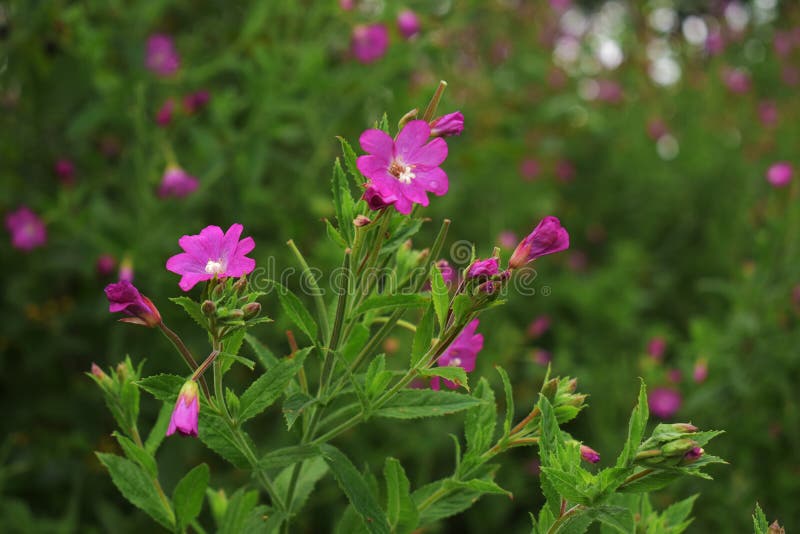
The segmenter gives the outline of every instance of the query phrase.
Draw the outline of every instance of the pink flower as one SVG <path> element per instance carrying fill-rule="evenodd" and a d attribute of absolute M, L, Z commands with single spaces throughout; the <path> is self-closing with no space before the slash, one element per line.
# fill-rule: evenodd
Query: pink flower
<path fill-rule="evenodd" d="M 667 388 L 655 388 L 648 396 L 648 403 L 650 412 L 662 419 L 667 419 L 673 416 L 679 410 L 682 401 L 680 393 L 675 390 Z"/>
<path fill-rule="evenodd" d="M 539 315 L 531 322 L 527 329 L 527 333 L 530 337 L 534 338 L 538 338 L 548 331 L 551 325 L 551 318 L 547 315 Z"/>
<path fill-rule="evenodd" d="M 29 251 L 44 245 L 47 239 L 47 235 L 45 223 L 35 213 L 25 206 L 20 206 L 16 211 L 8 213 L 5 219 L 6 227 L 11 234 L 12 242 L 12 246 L 20 250 Z"/>
<path fill-rule="evenodd" d="M 175 48 L 173 40 L 170 36 L 163 34 L 154 34 L 148 38 L 146 46 L 146 54 L 145 67 L 159 76 L 166 77 L 170 76 L 176 73 L 180 66 L 180 56 Z"/>
<path fill-rule="evenodd" d="M 198 423 L 199 409 L 198 388 L 197 383 L 193 380 L 188 380 L 182 387 L 172 413 L 166 436 L 172 436 L 176 431 L 185 436 L 197 437 L 198 433 Z"/>
<path fill-rule="evenodd" d="M 751 85 L 751 79 L 747 72 L 741 69 L 735 68 L 733 69 L 726 69 L 723 73 L 723 81 L 731 93 L 739 94 L 747 93 L 750 89 Z"/>
<path fill-rule="evenodd" d="M 414 120 L 407 123 L 394 140 L 385 132 L 375 129 L 366 130 L 360 137 L 360 145 L 368 154 L 357 158 L 357 167 L 370 181 L 370 185 L 385 199 L 396 197 L 394 206 L 400 213 L 409 214 L 413 204 L 428 205 L 429 201 L 426 193 L 431 192 L 439 196 L 444 195 L 448 189 L 448 177 L 439 166 L 447 157 L 447 144 L 442 138 L 430 139 L 430 128 L 427 122 L 420 120 Z"/>
<path fill-rule="evenodd" d="M 432 137 L 442 137 L 457 136 L 461 134 L 464 128 L 464 117 L 460 110 L 452 113 L 441 116 L 433 120 L 430 124 Z"/>
<path fill-rule="evenodd" d="M 162 198 L 173 197 L 182 198 L 187 196 L 194 192 L 198 187 L 199 183 L 197 179 L 189 174 L 181 168 L 176 166 L 168 166 L 165 172 L 158 190 L 158 195 Z"/>
<path fill-rule="evenodd" d="M 698 459 L 703 455 L 705 451 L 700 447 L 694 447 L 686 453 L 684 457 L 686 461 L 692 462 Z"/>
<path fill-rule="evenodd" d="M 510 231 L 502 231 L 499 235 L 497 240 L 502 248 L 507 249 L 511 249 L 515 247 L 518 242 L 518 239 L 515 233 Z"/>
<path fill-rule="evenodd" d="M 437 262 L 437 266 L 441 273 L 444 281 L 446 285 L 451 286 L 456 284 L 459 277 L 458 273 L 446 260 L 442 259 Z"/>
<path fill-rule="evenodd" d="M 549 215 L 543 219 L 530 234 L 523 239 L 518 245 L 509 261 L 509 269 L 519 268 L 539 257 L 565 250 L 569 247 L 569 234 L 561 225 L 559 219 Z"/>
<path fill-rule="evenodd" d="M 116 264 L 116 260 L 112 255 L 108 254 L 104 254 L 97 258 L 96 265 L 96 270 L 99 275 L 104 277 L 110 275 L 113 271 Z"/>
<path fill-rule="evenodd" d="M 61 158 L 54 164 L 54 172 L 63 184 L 67 185 L 71 185 L 74 183 L 75 175 L 75 164 L 70 160 L 65 158 Z"/>
<path fill-rule="evenodd" d="M 470 372 L 474 370 L 478 352 L 482 350 L 484 342 L 484 338 L 482 334 L 477 334 L 476 331 L 479 323 L 479 319 L 474 319 L 467 325 L 438 359 L 437 365 L 441 367 L 448 366 L 455 366 L 463 368 L 466 372 Z M 440 390 L 440 377 L 433 377 L 431 380 L 431 387 L 436 390 Z M 450 389 L 456 389 L 458 386 L 453 382 L 448 380 L 444 380 L 445 385 Z"/>
<path fill-rule="evenodd" d="M 388 31 L 385 25 L 381 24 L 373 24 L 368 26 L 360 25 L 354 27 L 352 35 L 351 49 L 353 54 L 360 63 L 367 64 L 372 63 L 382 58 L 388 49 L 389 39 Z"/>
<path fill-rule="evenodd" d="M 406 9 L 400 12 L 397 17 L 397 25 L 400 32 L 407 40 L 419 33 L 421 25 L 418 17 L 413 11 Z"/>
<path fill-rule="evenodd" d="M 667 373 L 667 380 L 671 383 L 675 384 L 679 383 L 682 379 L 682 373 L 680 369 L 672 368 Z"/>
<path fill-rule="evenodd" d="M 546 367 L 552 360 L 552 355 L 550 352 L 543 349 L 537 349 L 539 348 L 533 350 L 531 357 L 534 363 L 541 366 Z"/>
<path fill-rule="evenodd" d="M 781 78 L 784 83 L 789 86 L 794 87 L 800 84 L 800 70 L 793 66 L 789 65 L 785 65 L 782 69 L 781 74 Z"/>
<path fill-rule="evenodd" d="M 617 103 L 621 102 L 624 96 L 622 86 L 617 82 L 613 80 L 598 80 L 598 87 L 597 100 L 609 103 Z"/>
<path fill-rule="evenodd" d="M 162 321 L 159 311 L 155 306 L 150 299 L 140 293 L 136 287 L 127 280 L 107 285 L 105 289 L 105 293 L 109 302 L 109 312 L 114 313 L 121 312 L 127 316 L 119 321 L 150 327 L 151 328 L 159 325 Z"/>
<path fill-rule="evenodd" d="M 119 281 L 125 281 L 132 282 L 134 278 L 134 274 L 133 263 L 130 257 L 128 255 L 122 259 L 119 266 L 118 277 Z"/>
<path fill-rule="evenodd" d="M 591 448 L 585 445 L 581 444 L 580 447 L 580 454 L 582 459 L 590 463 L 598 463 L 600 460 L 600 456 L 598 452 Z"/>
<path fill-rule="evenodd" d="M 693 370 L 693 378 L 694 382 L 699 384 L 703 382 L 707 379 L 708 373 L 708 369 L 706 360 L 701 358 L 695 362 Z"/>
<path fill-rule="evenodd" d="M 205 90 L 200 90 L 185 96 L 183 100 L 183 106 L 186 113 L 191 115 L 199 111 L 207 105 L 210 99 L 210 93 Z"/>
<path fill-rule="evenodd" d="M 164 127 L 168 126 L 171 122 L 174 109 L 175 103 L 174 99 L 168 98 L 164 103 L 158 111 L 156 115 L 156 122 L 159 126 Z"/>
<path fill-rule="evenodd" d="M 255 267 L 255 261 L 245 256 L 255 248 L 254 240 L 250 237 L 239 240 L 244 227 L 241 224 L 235 223 L 224 234 L 219 226 L 208 226 L 201 231 L 199 235 L 185 235 L 179 239 L 179 244 L 185 252 L 172 256 L 166 263 L 167 270 L 182 275 L 179 285 L 182 290 L 189 291 L 199 282 L 216 278 L 239 277 L 252 272 Z"/>
<path fill-rule="evenodd" d="M 657 361 L 662 361 L 666 348 L 666 341 L 663 337 L 659 336 L 655 336 L 648 341 L 647 352 L 651 358 Z"/>
<path fill-rule="evenodd" d="M 475 260 L 469 268 L 467 274 L 467 278 L 489 277 L 497 274 L 499 269 L 498 259 L 493 257 L 483 260 Z"/>
<path fill-rule="evenodd" d="M 779 188 L 787 186 L 791 181 L 793 174 L 793 170 L 791 164 L 785 161 L 783 162 L 778 162 L 770 166 L 766 174 L 766 177 L 769 183 L 774 187 Z"/>
<path fill-rule="evenodd" d="M 373 186 L 368 186 L 365 191 L 362 197 L 367 203 L 367 204 L 370 209 L 375 211 L 383 209 L 393 204 L 397 201 L 397 197 L 391 193 Z"/>
<path fill-rule="evenodd" d="M 792 35 L 788 32 L 776 31 L 773 40 L 773 45 L 776 52 L 780 57 L 787 57 L 791 52 L 794 45 Z"/>
<path fill-rule="evenodd" d="M 349 11 L 355 8 L 355 1 L 353 0 L 339 0 L 339 4 L 341 9 L 345 11 Z"/>
<path fill-rule="evenodd" d="M 760 122 L 765 126 L 773 126 L 777 124 L 779 116 L 778 115 L 778 109 L 776 103 L 770 99 L 759 103 L 758 112 Z"/>
<path fill-rule="evenodd" d="M 565 159 L 562 159 L 557 162 L 555 171 L 558 179 L 563 182 L 570 182 L 574 178 L 575 174 L 575 167 L 570 161 Z"/>
<path fill-rule="evenodd" d="M 710 31 L 706 39 L 705 46 L 706 52 L 711 56 L 715 56 L 719 55 L 724 51 L 725 45 L 725 41 L 722 33 L 718 31 Z"/>
<path fill-rule="evenodd" d="M 527 158 L 521 162 L 520 166 L 519 171 L 524 180 L 528 181 L 532 181 L 539 175 L 540 171 L 540 166 L 537 160 L 531 158 Z"/>

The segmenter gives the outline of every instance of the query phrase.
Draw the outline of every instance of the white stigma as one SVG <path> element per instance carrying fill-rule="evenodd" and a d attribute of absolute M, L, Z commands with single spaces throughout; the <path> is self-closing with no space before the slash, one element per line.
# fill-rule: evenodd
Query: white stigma
<path fill-rule="evenodd" d="M 211 274 L 218 275 L 223 273 L 224 269 L 221 261 L 208 260 L 205 270 L 206 274 Z"/>
<path fill-rule="evenodd" d="M 411 170 L 411 166 L 404 165 L 400 173 L 397 178 L 399 182 L 405 184 L 409 184 L 415 178 L 415 174 Z"/>
<path fill-rule="evenodd" d="M 461 366 L 462 362 L 461 358 L 455 357 L 450 360 L 449 366 L 455 366 L 453 367 Z"/>

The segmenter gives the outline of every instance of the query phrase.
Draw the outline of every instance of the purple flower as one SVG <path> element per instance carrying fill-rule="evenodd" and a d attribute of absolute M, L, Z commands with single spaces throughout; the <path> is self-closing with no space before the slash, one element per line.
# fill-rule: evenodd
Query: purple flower
<path fill-rule="evenodd" d="M 181 168 L 176 166 L 169 166 L 165 171 L 158 189 L 158 195 L 162 198 L 173 197 L 182 198 L 187 196 L 194 192 L 198 187 L 199 183 L 197 179 L 189 174 Z"/>
<path fill-rule="evenodd" d="M 495 275 L 498 273 L 499 267 L 497 258 L 492 257 L 484 260 L 476 260 L 470 267 L 467 273 L 467 278 L 487 277 Z"/>
<path fill-rule="evenodd" d="M 499 235 L 497 240 L 501 247 L 505 249 L 511 249 L 515 247 L 518 242 L 518 239 L 515 233 L 510 231 L 502 231 Z"/>
<path fill-rule="evenodd" d="M 648 405 L 651 413 L 662 419 L 667 419 L 673 416 L 680 408 L 682 400 L 680 393 L 674 389 L 666 388 L 655 388 L 648 396 Z"/>
<path fill-rule="evenodd" d="M 113 271 L 116 264 L 116 260 L 112 255 L 108 254 L 104 254 L 97 258 L 96 265 L 96 270 L 99 275 L 104 277 L 110 275 Z"/>
<path fill-rule="evenodd" d="M 255 248 L 254 240 L 250 237 L 239 240 L 243 229 L 242 224 L 234 223 L 224 235 L 219 226 L 208 226 L 201 231 L 199 235 L 185 235 L 179 239 L 179 244 L 185 252 L 170 257 L 166 264 L 167 270 L 182 275 L 179 285 L 182 290 L 189 291 L 199 282 L 216 278 L 239 277 L 252 272 L 255 267 L 255 261 L 245 256 Z"/>
<path fill-rule="evenodd" d="M 368 154 L 358 158 L 357 163 L 358 169 L 371 181 L 370 185 L 385 199 L 396 197 L 394 206 L 400 213 L 409 214 L 413 204 L 428 205 L 427 191 L 440 196 L 448 191 L 448 177 L 439 166 L 446 158 L 448 152 L 446 142 L 440 138 L 430 139 L 430 128 L 427 122 L 420 120 L 414 120 L 407 123 L 394 140 L 385 132 L 375 129 L 366 130 L 360 137 L 360 145 Z"/>
<path fill-rule="evenodd" d="M 400 32 L 407 40 L 419 33 L 421 25 L 418 17 L 413 11 L 406 9 L 400 12 L 397 17 L 397 25 Z"/>
<path fill-rule="evenodd" d="M 600 456 L 598 452 L 591 448 L 585 445 L 581 444 L 580 447 L 580 455 L 583 460 L 594 464 L 600 462 Z"/>
<path fill-rule="evenodd" d="M 368 26 L 360 25 L 354 27 L 352 35 L 351 48 L 353 54 L 360 63 L 367 64 L 372 63 L 383 57 L 388 48 L 389 40 L 388 30 L 384 24 L 373 24 Z"/>
<path fill-rule="evenodd" d="M 183 98 L 183 106 L 186 113 L 191 114 L 198 112 L 207 105 L 210 99 L 210 93 L 205 90 L 200 90 L 187 95 Z"/>
<path fill-rule="evenodd" d="M 430 122 L 431 130 L 431 136 L 436 137 L 442 137 L 457 136 L 461 134 L 464 128 L 464 117 L 460 110 L 452 113 L 441 116 Z"/>
<path fill-rule="evenodd" d="M 54 164 L 54 171 L 62 183 L 66 185 L 71 185 L 74 183 L 75 173 L 75 166 L 73 162 L 66 158 L 61 158 Z"/>
<path fill-rule="evenodd" d="M 537 225 L 533 231 L 520 242 L 509 260 L 509 268 L 513 269 L 521 267 L 539 257 L 565 250 L 569 247 L 569 233 L 562 227 L 558 218 L 551 216 L 547 216 Z"/>
<path fill-rule="evenodd" d="M 156 114 L 156 122 L 159 126 L 164 127 L 168 126 L 171 122 L 174 109 L 175 103 L 174 99 L 168 98 L 161 107 Z"/>
<path fill-rule="evenodd" d="M 793 175 L 793 170 L 791 164 L 787 162 L 778 162 L 770 166 L 766 174 L 767 179 L 772 186 L 778 188 L 784 187 L 790 183 Z"/>
<path fill-rule="evenodd" d="M 741 69 L 735 68 L 733 69 L 726 69 L 723 73 L 723 80 L 729 91 L 735 94 L 741 94 L 746 93 L 750 90 L 751 84 L 751 79 L 747 72 Z"/>
<path fill-rule="evenodd" d="M 655 336 L 648 341 L 647 351 L 648 355 L 653 359 L 660 362 L 663 358 L 666 348 L 666 341 L 663 337 L 659 336 Z"/>
<path fill-rule="evenodd" d="M 527 158 L 521 162 L 519 170 L 521 175 L 525 181 L 532 181 L 539 175 L 540 171 L 540 166 L 537 160 L 531 158 Z"/>
<path fill-rule="evenodd" d="M 119 321 L 150 327 L 158 326 L 162 321 L 159 311 L 155 306 L 150 299 L 140 293 L 136 287 L 127 280 L 107 285 L 105 289 L 105 293 L 109 302 L 109 311 L 113 313 L 120 312 L 128 316 Z"/>
<path fill-rule="evenodd" d="M 38 216 L 26 206 L 20 206 L 17 210 L 7 214 L 5 218 L 6 227 L 11 234 L 12 242 L 12 246 L 20 250 L 29 251 L 41 246 L 45 244 L 47 237 L 46 226 L 42 219 Z"/>
<path fill-rule="evenodd" d="M 771 100 L 766 100 L 759 103 L 758 112 L 760 122 L 765 126 L 773 126 L 777 124 L 779 116 L 778 115 L 778 109 L 776 103 Z"/>
<path fill-rule="evenodd" d="M 176 73 L 180 66 L 180 56 L 175 48 L 173 40 L 170 36 L 163 34 L 154 34 L 148 38 L 146 46 L 146 57 L 145 62 L 146 68 L 158 75 L 163 77 L 167 77 Z"/>
<path fill-rule="evenodd" d="M 199 407 L 198 388 L 197 383 L 193 380 L 188 380 L 182 387 L 172 413 L 166 436 L 172 436 L 176 431 L 185 436 L 197 437 L 198 433 L 198 423 Z"/>
<path fill-rule="evenodd" d="M 548 331 L 551 325 L 551 318 L 547 315 L 539 315 L 531 322 L 527 329 L 528 335 L 533 338 L 537 338 L 541 336 Z"/>
<path fill-rule="evenodd" d="M 694 447 L 685 454 L 684 458 L 688 461 L 694 461 L 698 459 L 703 455 L 705 451 L 700 447 Z"/>
<path fill-rule="evenodd" d="M 451 286 L 456 284 L 459 277 L 458 273 L 446 260 L 442 259 L 437 262 L 437 266 L 441 273 L 444 281 L 447 286 Z"/>
<path fill-rule="evenodd" d="M 552 355 L 550 352 L 543 349 L 537 349 L 539 348 L 533 350 L 531 354 L 531 360 L 538 365 L 545 367 L 552 361 Z"/>
<path fill-rule="evenodd" d="M 484 338 L 482 334 L 477 334 L 476 330 L 479 324 L 479 319 L 474 319 L 467 325 L 438 359 L 437 365 L 441 367 L 450 366 L 455 366 L 463 368 L 467 372 L 474 371 L 477 354 L 482 350 L 484 342 Z M 431 380 L 431 387 L 436 390 L 440 390 L 440 377 L 433 377 Z M 445 379 L 444 382 L 449 389 L 456 389 L 458 386 L 453 382 Z"/>
<path fill-rule="evenodd" d="M 368 186 L 365 191 L 362 197 L 367 203 L 368 207 L 372 210 L 377 211 L 392 205 L 397 201 L 397 197 L 393 194 L 373 186 Z"/>
<path fill-rule="evenodd" d="M 694 382 L 699 384 L 703 382 L 707 379 L 708 373 L 708 368 L 707 363 L 705 359 L 701 358 L 695 362 L 693 369 L 693 375 L 692 375 Z"/>

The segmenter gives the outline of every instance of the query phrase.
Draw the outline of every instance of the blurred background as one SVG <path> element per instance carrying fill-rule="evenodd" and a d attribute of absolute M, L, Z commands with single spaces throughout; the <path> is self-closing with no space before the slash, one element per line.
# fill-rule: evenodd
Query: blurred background
<path fill-rule="evenodd" d="M 510 294 L 508 305 L 483 316 L 479 330 L 487 340 L 474 374 L 498 382 L 492 365 L 501 364 L 512 376 L 520 418 L 533 403 L 549 361 L 555 374 L 577 376 L 591 407 L 566 429 L 611 461 L 620 447 L 641 375 L 648 383 L 653 415 L 728 432 L 713 443 L 713 452 L 731 463 L 714 469 L 715 481 L 689 481 L 654 495 L 659 507 L 701 491 L 691 531 L 746 532 L 756 500 L 791 532 L 800 527 L 800 418 L 796 385 L 800 382 L 800 270 L 797 148 L 800 137 L 800 5 L 787 0 L 719 1 L 429 0 L 84 1 L 0 1 L 0 206 L 6 232 L 0 242 L 0 268 L 4 274 L 0 330 L 0 525 L 4 532 L 134 532 L 157 526 L 122 500 L 92 451 L 114 451 L 113 421 L 86 372 L 94 361 L 106 369 L 129 355 L 150 373 L 181 368 L 169 344 L 152 331 L 115 323 L 103 294 L 105 284 L 128 275 L 197 351 L 204 347 L 203 335 L 168 297 L 178 295 L 177 278 L 163 267 L 181 235 L 240 221 L 255 239 L 258 264 L 296 268 L 284 243 L 292 237 L 317 268 L 337 266 L 337 248 L 326 240 L 323 219 L 333 215 L 329 182 L 340 134 L 353 142 L 386 111 L 393 124 L 411 108 L 425 106 L 440 78 L 450 84 L 438 111 L 463 111 L 464 134 L 448 139 L 450 191 L 424 211 L 433 220 L 414 245 L 423 248 L 443 217 L 451 218 L 450 242 L 473 241 L 480 256 L 500 245 L 504 258 L 543 215 L 557 215 L 572 234 L 570 251 L 538 261 L 532 296 Z M 452 444 L 446 432 L 457 432 L 462 421 L 455 417 L 409 425 L 373 422 L 336 443 L 377 471 L 389 453 L 404 462 L 414 488 L 452 471 Z M 534 450 L 519 450 L 504 460 L 497 479 L 516 498 L 486 497 L 467 513 L 436 527 L 442 532 L 530 531 L 528 513 L 541 506 Z M 205 460 L 212 465 L 212 486 L 230 489 L 248 480 L 193 440 L 167 440 L 158 456 L 167 489 L 191 466 Z M 301 532 L 327 531 L 345 503 L 334 482 L 326 478 L 296 528 Z M 257 335 L 278 354 L 288 351 L 278 304 L 268 296 L 263 305 L 277 323 L 258 327 Z M 290 441 L 277 412 L 251 429 L 261 444 L 274 448 Z M 409 340 L 399 337 L 383 348 L 402 359 Z M 154 421 L 158 405 L 143 396 L 142 421 Z M 229 379 L 244 385 L 250 373 L 241 366 Z"/>

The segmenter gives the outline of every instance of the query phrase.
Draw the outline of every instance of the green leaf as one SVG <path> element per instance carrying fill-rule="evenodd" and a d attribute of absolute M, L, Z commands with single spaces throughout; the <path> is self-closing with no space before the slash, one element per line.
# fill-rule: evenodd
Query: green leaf
<path fill-rule="evenodd" d="M 429 297 L 417 294 L 384 294 L 370 297 L 361 304 L 356 311 L 356 315 L 377 309 L 405 309 L 420 308 L 426 306 L 430 301 Z"/>
<path fill-rule="evenodd" d="M 508 435 L 512 425 L 515 409 L 511 384 L 508 375 L 504 369 L 499 366 L 494 366 L 500 375 L 505 393 L 506 409 L 504 423 L 504 434 Z"/>
<path fill-rule="evenodd" d="M 311 350 L 310 347 L 298 351 L 294 357 L 281 360 L 278 364 L 269 369 L 251 384 L 241 397 L 239 421 L 243 422 L 261 413 L 281 396 L 288 385 L 301 368 L 306 357 Z"/>
<path fill-rule="evenodd" d="M 623 534 L 629 534 L 635 532 L 635 524 L 633 515 L 629 509 L 617 506 L 603 505 L 592 508 L 587 514 L 594 519 Z"/>
<path fill-rule="evenodd" d="M 385 370 L 385 354 L 380 354 L 372 359 L 365 374 L 364 385 L 366 396 L 370 398 L 375 398 L 384 392 L 392 377 L 392 373 Z M 353 385 L 357 388 L 357 383 Z"/>
<path fill-rule="evenodd" d="M 188 315 L 200 326 L 205 330 L 208 328 L 208 320 L 202 312 L 200 303 L 196 302 L 190 298 L 185 296 L 178 297 L 171 297 L 169 300 L 183 308 Z"/>
<path fill-rule="evenodd" d="M 241 443 L 228 424 L 223 418 L 206 410 L 200 410 L 199 433 L 199 438 L 207 446 L 236 467 L 244 469 L 249 467 L 249 461 Z M 239 431 L 245 436 L 244 431 Z"/>
<path fill-rule="evenodd" d="M 467 454 L 479 455 L 486 451 L 492 444 L 496 422 L 496 407 L 494 393 L 485 378 L 481 378 L 473 393 L 473 397 L 480 399 L 484 402 L 466 412 L 465 431 L 467 446 Z"/>
<path fill-rule="evenodd" d="M 354 209 L 354 201 L 352 197 L 348 181 L 342 168 L 339 158 L 336 158 L 334 165 L 332 183 L 333 201 L 340 234 L 348 244 L 352 245 L 353 241 L 353 226 L 352 222 L 355 216 Z"/>
<path fill-rule="evenodd" d="M 157 399 L 172 405 L 176 402 L 180 390 L 186 381 L 186 378 L 180 376 L 169 374 L 159 374 L 140 379 L 135 383 L 139 388 L 143 389 L 152 395 Z"/>
<path fill-rule="evenodd" d="M 401 390 L 385 404 L 376 410 L 374 416 L 402 419 L 410 419 L 439 416 L 455 413 L 480 405 L 483 401 L 464 394 L 449 391 L 433 390 L 409 390 Z"/>
<path fill-rule="evenodd" d="M 570 501 L 586 505 L 591 504 L 591 496 L 583 490 L 583 484 L 580 478 L 576 475 L 557 468 L 544 466 L 540 469 L 547 477 L 549 481 L 560 495 L 566 498 Z"/>
<path fill-rule="evenodd" d="M 154 456 L 166 436 L 166 431 L 168 427 L 174 405 L 166 403 L 163 403 L 156 421 L 149 434 L 144 445 L 147 452 Z"/>
<path fill-rule="evenodd" d="M 691 512 L 695 502 L 699 496 L 697 494 L 671 505 L 662 513 L 662 515 L 668 527 L 676 527 L 684 523 L 688 518 L 691 523 L 689 516 Z"/>
<path fill-rule="evenodd" d="M 294 464 L 301 461 L 309 459 L 319 455 L 319 451 L 315 446 L 307 445 L 296 445 L 277 449 L 268 453 L 262 457 L 259 463 L 262 469 L 280 469 Z"/>
<path fill-rule="evenodd" d="M 175 488 L 173 494 L 173 503 L 179 528 L 183 529 L 199 515 L 202 508 L 203 500 L 210 476 L 207 464 L 200 464 L 187 473 L 178 483 Z"/>
<path fill-rule="evenodd" d="M 440 270 L 436 264 L 433 264 L 431 271 L 431 294 L 439 325 L 440 333 L 444 331 L 446 318 L 449 310 L 449 292 Z"/>
<path fill-rule="evenodd" d="M 439 366 L 426 369 L 421 369 L 419 373 L 421 377 L 430 377 L 437 376 L 446 380 L 453 382 L 458 386 L 464 387 L 469 392 L 468 380 L 466 372 L 462 367 L 456 366 L 451 366 L 437 367 Z"/>
<path fill-rule="evenodd" d="M 657 470 L 631 482 L 620 486 L 617 491 L 621 493 L 644 493 L 654 491 L 662 488 L 668 485 L 682 476 L 681 471 L 677 470 Z M 639 470 L 636 474 L 645 470 Z"/>
<path fill-rule="evenodd" d="M 462 488 L 453 490 L 445 494 L 445 496 L 436 500 L 425 508 L 420 510 L 419 528 L 434 522 L 460 513 L 473 506 L 480 497 L 482 493 L 466 488 Z M 413 492 L 412 497 L 418 507 L 430 497 L 441 489 L 445 481 L 438 481 L 426 485 Z"/>
<path fill-rule="evenodd" d="M 347 170 L 353 178 L 356 184 L 359 185 L 363 180 L 363 176 L 357 168 L 357 157 L 355 152 L 347 140 L 340 136 L 336 136 L 339 140 L 342 149 L 345 166 Z"/>
<path fill-rule="evenodd" d="M 391 530 L 385 515 L 365 480 L 349 459 L 341 451 L 330 445 L 326 444 L 319 446 L 320 453 L 327 463 L 338 483 L 355 510 L 362 519 L 368 531 L 373 534 L 389 534 Z"/>
<path fill-rule="evenodd" d="M 378 128 L 388 134 L 390 133 L 389 130 L 389 124 L 388 117 L 386 113 L 384 113 L 382 117 L 380 122 L 377 125 Z"/>
<path fill-rule="evenodd" d="M 461 323 L 467 314 L 471 310 L 472 302 L 471 296 L 461 293 L 463 294 L 456 295 L 453 300 L 453 307 L 454 323 Z"/>
<path fill-rule="evenodd" d="M 153 481 L 142 468 L 131 461 L 116 455 L 96 452 L 99 461 L 108 469 L 114 484 L 128 501 L 144 511 L 164 527 L 170 530 L 174 529 L 174 515 L 168 503 L 162 501 L 156 489 Z"/>
<path fill-rule="evenodd" d="M 767 534 L 769 528 L 769 524 L 767 519 L 763 511 L 758 503 L 756 503 L 756 507 L 752 517 L 753 521 L 754 529 L 755 534 Z"/>
<path fill-rule="evenodd" d="M 282 308 L 291 321 L 305 334 L 312 343 L 315 341 L 317 334 L 317 325 L 311 314 L 298 297 L 287 288 L 278 282 L 272 281 L 277 292 L 278 298 Z"/>
<path fill-rule="evenodd" d="M 217 534 L 240 534 L 245 531 L 244 527 L 257 503 L 258 499 L 258 492 L 255 490 L 245 492 L 244 489 L 238 489 L 230 498 L 222 521 Z"/>
<path fill-rule="evenodd" d="M 473 479 L 468 481 L 452 480 L 445 481 L 445 487 L 458 488 L 463 488 L 473 490 L 482 494 L 494 494 L 505 495 L 513 499 L 512 493 L 499 486 L 496 482 L 486 479 Z"/>
<path fill-rule="evenodd" d="M 291 430 L 298 417 L 305 411 L 305 409 L 317 402 L 318 400 L 309 396 L 309 395 L 300 391 L 297 391 L 289 396 L 283 403 L 282 410 L 287 426 L 287 430 Z"/>
<path fill-rule="evenodd" d="M 328 466 L 323 458 L 316 456 L 316 457 L 303 461 L 300 470 L 298 474 L 292 501 L 289 506 L 290 512 L 295 513 L 301 510 L 314 488 L 315 484 L 328 472 Z M 291 466 L 284 469 L 275 479 L 275 484 L 277 492 L 284 495 L 288 494 L 288 489 L 290 482 L 293 477 L 295 468 Z M 319 452 L 315 450 L 315 455 Z"/>
<path fill-rule="evenodd" d="M 631 415 L 629 422 L 628 436 L 625 445 L 616 462 L 616 467 L 627 467 L 633 464 L 637 450 L 643 438 L 649 416 L 649 412 L 645 382 L 641 380 L 638 402 Z"/>
<path fill-rule="evenodd" d="M 332 225 L 328 219 L 324 220 L 326 227 L 326 232 L 329 238 L 335 243 L 343 249 L 347 247 L 348 245 L 341 233 Z"/>
<path fill-rule="evenodd" d="M 278 359 L 274 355 L 267 347 L 256 338 L 249 334 L 245 334 L 244 338 L 260 361 L 266 370 L 278 363 Z"/>
<path fill-rule="evenodd" d="M 242 327 L 225 336 L 223 343 L 223 350 L 220 354 L 222 370 L 223 374 L 228 371 L 235 361 L 240 363 L 251 370 L 254 368 L 254 362 L 250 359 L 238 356 L 238 353 L 244 340 L 246 332 L 246 328 Z"/>
<path fill-rule="evenodd" d="M 348 339 L 340 352 L 340 358 L 349 364 L 352 363 L 355 358 L 360 351 L 366 344 L 370 336 L 370 330 L 362 324 L 358 324 L 353 329 Z"/>
<path fill-rule="evenodd" d="M 434 328 L 434 313 L 433 306 L 429 305 L 426 309 L 416 329 L 412 344 L 411 358 L 410 365 L 413 369 L 417 367 L 431 346 Z"/>
<path fill-rule="evenodd" d="M 139 447 L 130 439 L 115 431 L 112 434 L 118 441 L 126 457 L 134 462 L 143 468 L 150 478 L 155 479 L 158 475 L 157 465 L 153 456 L 144 449 Z"/>
<path fill-rule="evenodd" d="M 419 513 L 410 493 L 410 483 L 400 462 L 393 458 L 387 457 L 384 467 L 384 476 L 386 480 L 387 494 L 387 518 L 394 534 L 408 534 L 416 528 L 419 518 Z"/>

